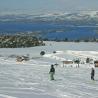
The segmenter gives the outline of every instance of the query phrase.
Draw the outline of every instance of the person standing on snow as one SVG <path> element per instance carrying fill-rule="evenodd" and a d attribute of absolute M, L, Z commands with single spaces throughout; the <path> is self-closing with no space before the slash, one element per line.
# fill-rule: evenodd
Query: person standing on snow
<path fill-rule="evenodd" d="M 91 80 L 94 80 L 95 70 L 94 68 L 91 68 Z"/>
<path fill-rule="evenodd" d="M 54 65 L 51 65 L 50 72 L 49 70 L 50 78 L 51 80 L 55 80 L 54 79 L 55 70 Z"/>

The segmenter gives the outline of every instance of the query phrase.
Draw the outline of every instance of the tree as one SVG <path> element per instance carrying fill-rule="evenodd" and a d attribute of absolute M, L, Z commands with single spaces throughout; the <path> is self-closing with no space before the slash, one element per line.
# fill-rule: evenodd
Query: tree
<path fill-rule="evenodd" d="M 41 56 L 45 55 L 45 51 L 41 51 L 40 54 Z"/>
<path fill-rule="evenodd" d="M 68 42 L 68 38 L 65 38 L 64 41 L 67 42 Z"/>
<path fill-rule="evenodd" d="M 78 67 L 79 67 L 80 61 L 81 60 L 77 59 L 74 61 L 77 65 L 78 63 Z"/>
<path fill-rule="evenodd" d="M 86 58 L 86 63 L 89 63 L 90 62 L 90 58 Z"/>
<path fill-rule="evenodd" d="M 56 52 L 57 51 L 53 51 L 54 55 Z"/>

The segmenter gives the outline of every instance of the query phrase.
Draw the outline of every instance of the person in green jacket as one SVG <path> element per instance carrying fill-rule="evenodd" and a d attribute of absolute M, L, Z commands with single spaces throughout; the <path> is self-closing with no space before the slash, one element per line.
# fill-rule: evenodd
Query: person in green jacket
<path fill-rule="evenodd" d="M 50 72 L 49 70 L 50 78 L 51 80 L 55 80 L 54 79 L 55 70 L 54 65 L 51 65 Z"/>

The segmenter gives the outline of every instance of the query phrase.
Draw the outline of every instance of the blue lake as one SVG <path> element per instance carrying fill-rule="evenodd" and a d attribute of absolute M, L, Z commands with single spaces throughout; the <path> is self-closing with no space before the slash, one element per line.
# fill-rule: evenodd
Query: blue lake
<path fill-rule="evenodd" d="M 66 39 L 64 38 L 74 39 L 89 38 L 94 37 L 98 38 L 98 27 L 94 26 L 69 26 L 65 24 L 55 23 L 47 23 L 43 22 L 39 23 L 31 23 L 15 22 L 0 22 L 0 33 L 6 34 L 7 33 L 11 33 L 13 34 L 19 32 L 27 32 L 29 31 L 36 32 L 40 31 L 43 38 L 56 39 L 54 38 L 61 39 Z"/>

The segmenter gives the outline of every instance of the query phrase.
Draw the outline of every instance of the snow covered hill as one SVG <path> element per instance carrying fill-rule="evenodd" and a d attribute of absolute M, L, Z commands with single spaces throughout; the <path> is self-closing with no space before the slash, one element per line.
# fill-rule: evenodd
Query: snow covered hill
<path fill-rule="evenodd" d="M 91 25 L 95 24 L 96 26 L 98 23 L 98 11 L 78 11 L 76 12 L 72 12 L 58 13 L 48 13 L 48 14 L 46 13 L 34 15 L 32 13 L 27 15 L 28 14 L 17 14 L 19 13 L 15 14 L 16 13 L 12 14 L 2 14 L 1 12 L 0 17 L 0 21 L 3 22 L 8 22 L 6 21 L 15 22 L 44 22 L 42 21 L 47 22 L 55 22 L 53 23 L 58 22 L 70 22 L 70 25 L 74 22 L 79 25 L 79 21 L 86 24 L 88 23 L 89 25 L 93 24 Z M 81 26 L 81 23 L 80 24 Z"/>
<path fill-rule="evenodd" d="M 98 96 L 98 68 L 95 68 L 95 73 L 96 71 L 95 77 L 95 81 L 91 81 L 90 78 L 90 74 L 91 70 L 90 68 L 94 65 L 86 64 L 80 64 L 80 68 L 77 68 L 72 65 L 73 67 L 70 66 L 62 67 L 62 61 L 65 60 L 71 60 L 74 58 L 80 58 L 84 60 L 87 56 L 94 59 L 98 59 L 98 43 L 75 43 L 55 42 L 45 42 L 47 46 L 42 46 L 27 48 L 16 48 L 10 49 L 12 48 L 5 49 L 7 48 L 1 48 L 0 51 L 0 98 L 97 98 Z M 50 65 L 57 63 L 60 65 L 54 67 L 56 71 L 55 75 L 55 79 L 54 81 L 50 81 L 49 73 Z M 30 61 L 16 62 L 16 55 L 26 55 L 29 54 L 30 57 Z M 40 56 L 40 51 L 43 51 L 41 50 L 45 51 L 45 55 L 44 56 Z M 53 51 L 57 51 L 54 54 Z"/>

